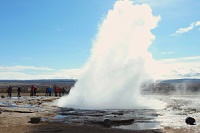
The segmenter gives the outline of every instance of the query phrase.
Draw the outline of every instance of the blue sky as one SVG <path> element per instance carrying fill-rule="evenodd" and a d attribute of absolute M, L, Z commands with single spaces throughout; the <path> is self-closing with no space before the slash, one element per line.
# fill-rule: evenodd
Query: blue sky
<path fill-rule="evenodd" d="M 53 78 L 72 78 L 78 76 L 82 67 L 90 56 L 90 50 L 92 46 L 92 43 L 98 31 L 98 27 L 109 10 L 113 8 L 114 0 L 72 0 L 21 0 L 0 0 L 0 44 L 1 48 L 0 57 L 0 79 L 30 79 Z M 160 16 L 160 20 L 157 27 L 151 31 L 155 35 L 155 39 L 149 49 L 154 59 L 158 61 L 163 62 L 170 65 L 178 62 L 180 63 L 174 66 L 182 66 L 183 64 L 188 67 L 183 69 L 186 70 L 177 75 L 173 78 L 183 78 L 192 77 L 196 78 L 200 77 L 199 68 L 200 56 L 199 52 L 200 46 L 199 44 L 200 40 L 200 8 L 200 1 L 192 0 L 160 0 L 155 2 L 155 0 L 135 0 L 134 4 L 141 4 L 145 3 L 150 5 L 154 16 Z M 178 68 L 173 68 L 177 70 Z"/>

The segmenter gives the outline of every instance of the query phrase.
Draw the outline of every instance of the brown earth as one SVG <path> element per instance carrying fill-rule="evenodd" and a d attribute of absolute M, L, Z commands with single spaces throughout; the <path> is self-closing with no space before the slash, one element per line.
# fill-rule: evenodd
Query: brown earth
<path fill-rule="evenodd" d="M 0 116 L 0 133 L 187 133 L 194 132 L 184 129 L 176 129 L 166 128 L 163 130 L 148 130 L 142 131 L 144 130 L 138 131 L 124 130 L 108 128 L 97 126 L 83 125 L 77 124 L 73 124 L 53 123 L 48 123 L 42 122 L 37 124 L 33 124 L 29 123 L 30 119 L 30 117 L 35 115 L 34 113 L 32 114 L 17 113 L 11 112 L 13 113 L 2 113 Z"/>
<path fill-rule="evenodd" d="M 57 114 L 54 111 L 50 112 L 36 112 L 28 108 L 19 108 L 1 107 L 0 105 L 0 110 L 4 111 L 0 114 L 0 133 L 191 133 L 196 131 L 191 126 L 191 129 L 173 129 L 169 127 L 165 127 L 164 129 L 160 130 L 139 130 L 141 131 L 126 130 L 110 128 L 108 128 L 98 125 L 94 125 L 75 123 L 65 124 L 61 122 L 42 122 L 35 124 L 30 123 L 30 118 L 38 116 L 42 118 L 46 117 L 51 118 Z M 24 93 L 23 96 L 29 96 L 29 93 Z M 44 93 L 39 93 L 39 96 L 44 96 Z M 1 93 L 0 95 L 5 95 L 5 93 Z M 53 97 L 52 96 L 52 100 L 57 98 Z M 13 95 L 16 96 L 15 92 Z"/>
<path fill-rule="evenodd" d="M 10 112 L 6 112 L 6 111 L 1 114 L 0 115 L 0 133 L 126 133 L 153 133 L 157 132 L 156 130 L 138 131 L 122 130 L 116 129 L 106 128 L 99 126 L 83 125 L 74 123 L 70 124 L 57 123 L 47 122 L 42 122 L 35 124 L 31 124 L 30 122 L 30 118 L 32 117 L 39 116 L 43 116 L 46 114 L 28 113 L 24 113 L 14 112 L 14 110 Z M 0 109 L 4 109 L 6 108 L 2 108 Z"/>

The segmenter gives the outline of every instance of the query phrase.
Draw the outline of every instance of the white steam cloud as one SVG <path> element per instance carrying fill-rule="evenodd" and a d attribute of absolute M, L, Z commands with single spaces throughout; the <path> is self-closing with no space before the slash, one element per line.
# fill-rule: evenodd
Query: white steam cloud
<path fill-rule="evenodd" d="M 93 45 L 91 52 L 91 56 L 89 60 L 85 65 L 83 73 L 79 79 L 75 86 L 71 91 L 69 96 L 63 97 L 58 101 L 58 106 L 63 106 L 68 107 L 90 109 L 107 109 L 114 108 L 118 109 L 123 108 L 142 108 L 145 106 L 139 93 L 140 86 L 143 81 L 147 78 L 147 71 L 151 69 L 152 59 L 151 54 L 147 51 L 154 37 L 150 30 L 155 28 L 160 18 L 152 15 L 152 11 L 150 7 L 146 4 L 140 5 L 133 5 L 133 2 L 126 0 L 123 1 L 118 1 L 114 4 L 114 8 L 108 12 L 106 17 L 99 28 L 99 31 Z"/>
<path fill-rule="evenodd" d="M 173 34 L 171 35 L 176 35 L 186 33 L 192 30 L 196 27 L 200 26 L 200 21 L 198 21 L 191 23 L 188 27 L 184 28 L 180 28 Z"/>

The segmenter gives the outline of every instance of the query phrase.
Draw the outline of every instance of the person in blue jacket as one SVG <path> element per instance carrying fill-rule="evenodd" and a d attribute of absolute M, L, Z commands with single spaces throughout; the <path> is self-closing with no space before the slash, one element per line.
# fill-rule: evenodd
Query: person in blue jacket
<path fill-rule="evenodd" d="M 52 95 L 52 90 L 53 90 L 50 85 L 48 88 L 49 97 L 50 96 Z"/>

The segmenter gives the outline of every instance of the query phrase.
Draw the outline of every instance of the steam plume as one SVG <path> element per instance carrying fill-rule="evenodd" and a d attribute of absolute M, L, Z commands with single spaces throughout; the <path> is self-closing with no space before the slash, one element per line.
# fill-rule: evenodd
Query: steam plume
<path fill-rule="evenodd" d="M 150 30 L 155 28 L 160 18 L 152 16 L 152 11 L 150 7 L 146 4 L 140 5 L 134 5 L 130 0 L 125 0 L 123 1 L 117 1 L 114 5 L 113 9 L 108 11 L 107 15 L 99 27 L 99 31 L 93 44 L 91 51 L 91 56 L 87 62 L 84 67 L 82 76 L 78 80 L 74 88 L 72 88 L 69 96 L 64 97 L 59 100 L 58 105 L 61 106 L 78 108 L 101 109 L 99 108 L 107 109 L 114 108 L 118 109 L 123 108 L 141 108 L 145 106 L 143 102 L 139 93 L 140 86 L 141 84 L 147 76 L 147 68 L 152 67 L 150 66 L 152 59 L 151 54 L 147 51 L 154 37 Z"/>

